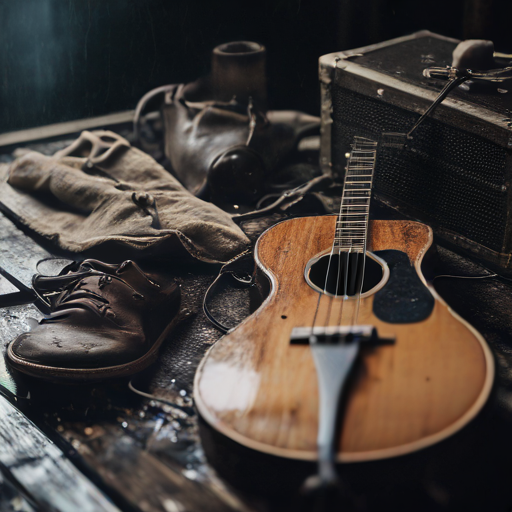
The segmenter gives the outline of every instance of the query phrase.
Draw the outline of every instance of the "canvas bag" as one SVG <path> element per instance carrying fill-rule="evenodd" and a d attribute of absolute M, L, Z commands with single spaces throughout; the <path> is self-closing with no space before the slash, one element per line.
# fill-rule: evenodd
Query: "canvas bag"
<path fill-rule="evenodd" d="M 67 251 L 91 254 L 109 259 L 132 258 L 140 256 L 173 257 L 192 257 L 205 262 L 224 263 L 249 247 L 249 241 L 239 227 L 234 224 L 230 215 L 213 205 L 195 197 L 150 156 L 129 144 L 124 138 L 110 131 L 83 132 L 72 145 L 50 157 L 34 152 L 26 153 L 9 165 L 0 165 L 0 207 L 18 222 Z"/>

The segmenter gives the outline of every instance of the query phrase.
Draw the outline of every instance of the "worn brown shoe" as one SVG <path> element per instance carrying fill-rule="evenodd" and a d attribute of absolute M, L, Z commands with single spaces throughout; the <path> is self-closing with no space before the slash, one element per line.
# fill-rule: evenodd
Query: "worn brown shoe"
<path fill-rule="evenodd" d="M 31 331 L 20 335 L 8 347 L 7 354 L 9 363 L 18 370 L 29 375 L 49 380 L 87 381 L 123 377 L 140 371 L 150 365 L 157 357 L 159 348 L 177 321 L 180 307 L 180 287 L 174 282 L 165 286 L 153 281 L 131 260 L 118 265 L 110 265 L 94 260 L 87 260 L 66 269 L 57 277 L 34 276 L 34 289 L 45 297 L 51 297 L 51 314 L 45 318 Z"/>

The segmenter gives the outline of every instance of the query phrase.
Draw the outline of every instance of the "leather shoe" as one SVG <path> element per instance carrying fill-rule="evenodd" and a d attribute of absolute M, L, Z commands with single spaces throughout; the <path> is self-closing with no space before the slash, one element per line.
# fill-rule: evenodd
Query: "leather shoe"
<path fill-rule="evenodd" d="M 39 275 L 34 276 L 34 290 L 44 298 L 49 298 L 52 313 L 46 317 L 31 331 L 20 335 L 8 346 L 7 357 L 11 365 L 25 374 L 49 380 L 87 381 L 123 377 L 140 371 L 148 366 L 157 358 L 159 347 L 177 322 L 180 305 L 180 287 L 173 282 L 165 286 L 153 280 L 132 261 L 128 260 L 119 265 L 109 265 L 96 260 L 87 260 L 64 269 L 59 276 L 48 277 Z"/>

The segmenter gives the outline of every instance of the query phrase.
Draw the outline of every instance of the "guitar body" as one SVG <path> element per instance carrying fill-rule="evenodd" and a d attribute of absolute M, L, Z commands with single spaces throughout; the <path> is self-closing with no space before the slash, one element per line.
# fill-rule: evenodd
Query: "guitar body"
<path fill-rule="evenodd" d="M 383 278 L 375 287 L 361 296 L 357 323 L 376 326 L 379 336 L 395 338 L 395 344 L 362 348 L 344 395 L 341 411 L 337 460 L 341 462 L 369 461 L 409 453 L 435 443 L 458 431 L 472 419 L 484 405 L 492 386 L 494 371 L 492 355 L 481 335 L 452 311 L 427 285 L 420 269 L 422 258 L 432 242 L 432 232 L 427 226 L 411 221 L 374 221 L 369 223 L 368 250 L 380 258 Z M 261 236 L 256 247 L 256 261 L 272 283 L 271 292 L 260 308 L 210 349 L 200 365 L 195 382 L 195 401 L 200 414 L 213 428 L 240 444 L 262 452 L 293 459 L 316 460 L 319 417 L 319 396 L 316 370 L 311 350 L 307 344 L 290 344 L 292 328 L 312 326 L 318 304 L 317 320 L 330 317 L 329 325 L 337 325 L 339 307 L 343 307 L 341 324 L 350 323 L 357 300 L 324 297 L 318 302 L 319 294 L 305 278 L 311 261 L 331 248 L 336 216 L 294 218 L 272 227 Z M 431 302 L 418 321 L 418 306 L 421 314 L 421 296 Z M 394 264 L 385 263 L 393 255 Z"/>

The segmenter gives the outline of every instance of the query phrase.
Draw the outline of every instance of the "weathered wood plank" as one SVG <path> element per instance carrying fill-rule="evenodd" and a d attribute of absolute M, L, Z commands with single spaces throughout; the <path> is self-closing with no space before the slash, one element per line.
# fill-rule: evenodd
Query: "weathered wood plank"
<path fill-rule="evenodd" d="M 0 396 L 0 423 L 2 427 L 0 431 L 0 463 L 27 492 L 40 504 L 43 509 L 59 512 L 66 512 L 78 510 L 82 512 L 114 512 L 118 510 L 64 455 L 39 429 L 11 404 L 4 398 Z"/>
<path fill-rule="evenodd" d="M 90 482 L 40 430 L 6 399 L 0 395 L 0 464 L 12 477 L 16 482 L 28 492 L 42 509 L 62 512 L 71 510 L 115 512 L 117 508 Z M 23 378 L 13 373 L 5 362 L 4 355 L 6 345 L 19 334 L 30 329 L 31 325 L 43 318 L 41 313 L 34 305 L 11 306 L 0 310 L 0 392 L 14 399 L 29 398 L 28 387 Z M 25 506 L 24 502 L 15 497 L 19 506 Z M 19 510 L 33 510 L 25 507 Z"/>
<path fill-rule="evenodd" d="M 7 344 L 14 339 L 20 334 L 31 329 L 31 324 L 38 322 L 43 316 L 41 312 L 32 304 L 0 308 L 0 392 L 20 398 L 26 398 L 28 395 L 28 390 L 24 378 L 9 368 L 5 361 L 4 355 Z"/>
<path fill-rule="evenodd" d="M 4 277 L 0 274 L 0 295 L 9 295 L 14 293 L 18 293 L 20 290 Z"/>
<path fill-rule="evenodd" d="M 229 512 L 238 511 L 247 512 L 251 510 L 232 494 L 212 472 L 206 473 L 204 463 L 201 472 L 192 469 L 186 470 L 166 456 L 165 452 L 174 444 L 171 440 L 176 433 L 168 421 L 164 421 L 165 412 L 154 424 L 155 434 L 154 446 L 142 447 L 138 440 L 127 434 L 115 424 L 87 427 L 83 424 L 64 425 L 64 435 L 86 462 L 90 466 L 96 470 L 104 482 L 121 494 L 131 506 L 144 512 L 194 511 L 209 512 Z M 133 426 L 135 435 L 141 435 L 141 427 L 148 426 L 148 421 L 139 421 L 125 417 Z"/>
<path fill-rule="evenodd" d="M 2 240 L 0 246 L 0 272 L 17 287 L 23 291 L 28 291 L 32 289 L 32 277 L 36 272 L 36 268 L 38 261 L 52 257 L 51 254 L 32 240 L 21 231 L 8 219 L 4 215 L 0 213 L 0 231 L 2 234 Z"/>
<path fill-rule="evenodd" d="M 38 512 L 36 506 L 31 503 L 30 499 L 26 496 L 18 489 L 0 472 L 0 510 L 3 512 Z"/>

